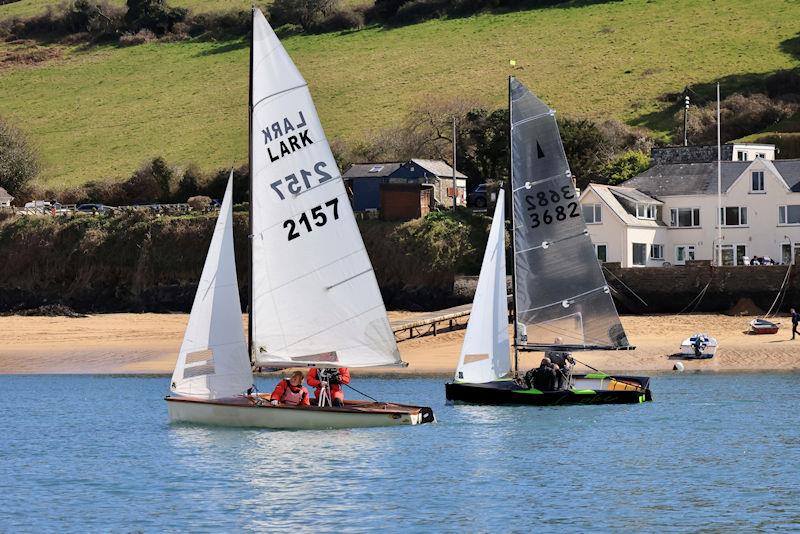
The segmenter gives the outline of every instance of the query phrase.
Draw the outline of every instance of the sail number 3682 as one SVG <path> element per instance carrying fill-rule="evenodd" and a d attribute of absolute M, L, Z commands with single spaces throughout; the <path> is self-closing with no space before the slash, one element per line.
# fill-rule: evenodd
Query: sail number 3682
<path fill-rule="evenodd" d="M 560 191 L 551 190 L 547 191 L 540 191 L 534 195 L 526 195 L 525 200 L 531 223 L 531 228 L 536 228 L 543 224 L 551 224 L 555 221 L 563 221 L 568 218 L 581 217 L 576 200 L 568 202 L 566 206 L 562 205 L 558 205 L 553 209 L 551 205 L 559 203 L 562 199 L 567 200 L 574 199 L 575 195 L 571 187 L 567 185 L 561 188 Z"/>
<path fill-rule="evenodd" d="M 283 224 L 283 228 L 288 230 L 288 235 L 287 240 L 291 241 L 301 236 L 300 230 L 304 228 L 306 233 L 310 233 L 314 227 L 322 227 L 329 221 L 331 216 L 335 220 L 339 220 L 338 207 L 338 198 L 334 198 L 321 205 L 312 208 L 307 212 L 303 212 L 296 221 L 292 219 L 285 220 Z M 330 208 L 329 213 L 326 213 L 326 208 Z"/>

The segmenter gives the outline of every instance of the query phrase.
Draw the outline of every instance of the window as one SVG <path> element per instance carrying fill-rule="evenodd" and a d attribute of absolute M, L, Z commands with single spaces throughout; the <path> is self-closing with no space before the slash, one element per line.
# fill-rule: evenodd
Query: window
<path fill-rule="evenodd" d="M 764 153 L 757 153 L 756 156 L 758 158 L 766 159 L 766 154 Z"/>
<path fill-rule="evenodd" d="M 695 247 L 692 245 L 680 245 L 676 247 L 676 264 L 685 264 L 685 261 L 695 259 Z"/>
<path fill-rule="evenodd" d="M 735 245 L 736 255 L 736 265 L 744 265 L 744 259 L 747 255 L 746 245 Z"/>
<path fill-rule="evenodd" d="M 700 227 L 700 212 L 699 208 L 672 208 L 670 211 L 670 226 L 675 227 Z"/>
<path fill-rule="evenodd" d="M 764 192 L 764 171 L 753 171 L 751 175 L 751 192 Z"/>
<path fill-rule="evenodd" d="M 788 205 L 786 206 L 779 206 L 779 224 L 783 224 L 792 225 L 800 224 L 800 205 Z"/>
<path fill-rule="evenodd" d="M 602 222 L 601 204 L 586 204 L 582 206 L 582 208 L 585 224 L 598 224 Z"/>
<path fill-rule="evenodd" d="M 664 245 L 658 244 L 651 244 L 650 253 L 651 259 L 656 260 L 664 260 Z"/>
<path fill-rule="evenodd" d="M 594 245 L 597 259 L 602 263 L 607 262 L 607 244 L 598 244 Z"/>
<path fill-rule="evenodd" d="M 747 225 L 747 207 L 726 207 L 721 209 L 722 226 L 742 226 Z"/>
<path fill-rule="evenodd" d="M 786 243 L 781 245 L 781 263 L 785 265 L 792 263 L 791 248 L 791 244 Z"/>
<path fill-rule="evenodd" d="M 656 205 L 648 204 L 636 204 L 636 217 L 641 219 L 656 220 Z"/>
<path fill-rule="evenodd" d="M 744 151 L 737 151 L 737 157 L 738 161 L 747 161 L 747 153 Z"/>
<path fill-rule="evenodd" d="M 642 243 L 633 243 L 633 265 L 638 266 L 642 266 L 646 265 L 647 255 L 647 245 Z"/>

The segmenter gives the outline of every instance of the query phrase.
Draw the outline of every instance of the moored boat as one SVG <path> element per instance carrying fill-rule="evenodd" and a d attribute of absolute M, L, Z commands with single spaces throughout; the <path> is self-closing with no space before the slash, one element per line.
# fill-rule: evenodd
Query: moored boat
<path fill-rule="evenodd" d="M 750 333 L 755 335 L 770 334 L 774 334 L 778 332 L 779 328 L 779 323 L 775 323 L 763 318 L 756 318 L 751 320 L 749 324 L 750 328 Z"/>
<path fill-rule="evenodd" d="M 718 343 L 716 339 L 704 333 L 697 333 L 683 340 L 680 347 L 680 353 L 683 358 L 688 359 L 709 359 L 714 357 L 718 347 Z"/>
<path fill-rule="evenodd" d="M 311 406 L 272 405 L 279 400 L 257 392 L 253 383 L 252 366 L 275 368 L 317 367 L 321 369 L 403 366 L 378 285 L 339 172 L 320 123 L 306 83 L 260 11 L 254 8 L 251 56 L 250 137 L 250 265 L 248 338 L 243 333 L 233 245 L 232 176 L 229 180 L 171 383 L 172 396 L 166 397 L 170 421 L 283 429 L 312 429 L 410 425 L 432 422 L 434 418 L 431 408 L 380 402 L 347 401 L 341 406 L 331 406 L 329 374 L 320 371 L 321 395 Z"/>
<path fill-rule="evenodd" d="M 515 79 L 509 78 L 509 104 L 511 151 L 511 220 L 513 263 L 514 354 L 512 371 L 506 298 L 505 265 L 505 193 L 500 189 L 466 334 L 454 380 L 445 386 L 447 401 L 483 404 L 527 404 L 538 405 L 636 403 L 652 400 L 649 377 L 610 376 L 604 373 L 573 375 L 571 352 L 591 350 L 631 350 L 598 262 L 582 216 L 553 111 Z M 542 373 L 530 372 L 520 377 L 517 351 L 544 351 Z M 550 358 L 561 358 L 562 367 L 551 366 Z M 542 379 L 546 373 L 550 373 L 550 381 Z"/>

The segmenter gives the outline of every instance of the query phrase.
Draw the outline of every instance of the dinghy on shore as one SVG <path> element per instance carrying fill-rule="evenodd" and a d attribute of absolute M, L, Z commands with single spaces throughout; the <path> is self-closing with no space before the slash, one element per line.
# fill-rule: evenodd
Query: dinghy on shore
<path fill-rule="evenodd" d="M 551 382 L 519 376 L 518 351 L 537 351 L 554 356 L 576 351 L 634 349 L 629 344 L 598 262 L 584 221 L 559 134 L 553 111 L 516 80 L 509 78 L 509 102 L 511 153 L 511 220 L 513 263 L 514 353 L 512 372 L 508 326 L 505 265 L 505 196 L 503 190 L 499 192 L 490 233 L 455 378 L 445 385 L 447 401 L 481 404 L 521 404 L 538 405 L 636 403 L 652 400 L 648 377 L 610 376 L 604 373 L 573 374 L 566 365 L 556 387 Z"/>
<path fill-rule="evenodd" d="M 683 340 L 680 347 L 680 355 L 685 359 L 708 359 L 713 358 L 718 347 L 718 343 L 716 339 L 703 333 L 698 333 Z"/>
<path fill-rule="evenodd" d="M 254 8 L 251 57 L 250 146 L 250 229 L 251 247 L 248 340 L 244 338 L 234 257 L 231 173 L 171 383 L 172 396 L 166 397 L 170 421 L 283 429 L 313 429 L 411 425 L 434 421 L 431 408 L 373 401 L 346 401 L 343 406 L 332 406 L 324 377 L 321 399 L 313 399 L 311 406 L 272 405 L 270 395 L 258 393 L 253 385 L 252 365 L 274 368 L 315 367 L 319 368 L 403 366 L 375 277 L 338 169 L 319 121 L 307 85 L 261 12 Z"/>
<path fill-rule="evenodd" d="M 750 333 L 755 335 L 774 334 L 778 333 L 779 327 L 779 323 L 775 323 L 763 318 L 755 318 L 749 322 L 750 328 Z"/>

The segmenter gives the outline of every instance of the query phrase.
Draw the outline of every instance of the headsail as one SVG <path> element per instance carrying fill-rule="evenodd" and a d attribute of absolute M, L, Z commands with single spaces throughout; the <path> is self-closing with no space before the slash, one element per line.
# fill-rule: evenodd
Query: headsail
<path fill-rule="evenodd" d="M 171 389 L 175 394 L 208 399 L 222 398 L 244 393 L 252 384 L 252 375 L 245 342 L 234 255 L 232 213 L 232 177 L 231 173 L 193 304 L 185 334 L 171 382 Z"/>
<path fill-rule="evenodd" d="M 506 290 L 505 224 L 504 193 L 502 188 L 499 193 L 470 316 L 455 377 L 456 381 L 475 383 L 484 383 L 496 380 L 508 374 L 510 370 L 508 324 L 508 308 Z"/>
<path fill-rule="evenodd" d="M 520 82 L 512 78 L 510 82 L 510 100 L 512 183 L 514 238 L 515 299 L 518 345 L 522 348 L 561 346 L 572 350 L 625 348 L 629 345 L 586 228 L 559 133 L 554 111 L 526 89 Z"/>
<path fill-rule="evenodd" d="M 254 10 L 251 129 L 253 234 L 252 239 L 253 361 L 272 367 L 314 365 L 358 367 L 401 364 L 400 357 L 373 270 L 367 254 L 340 174 L 324 134 L 306 83 L 261 12 Z"/>

